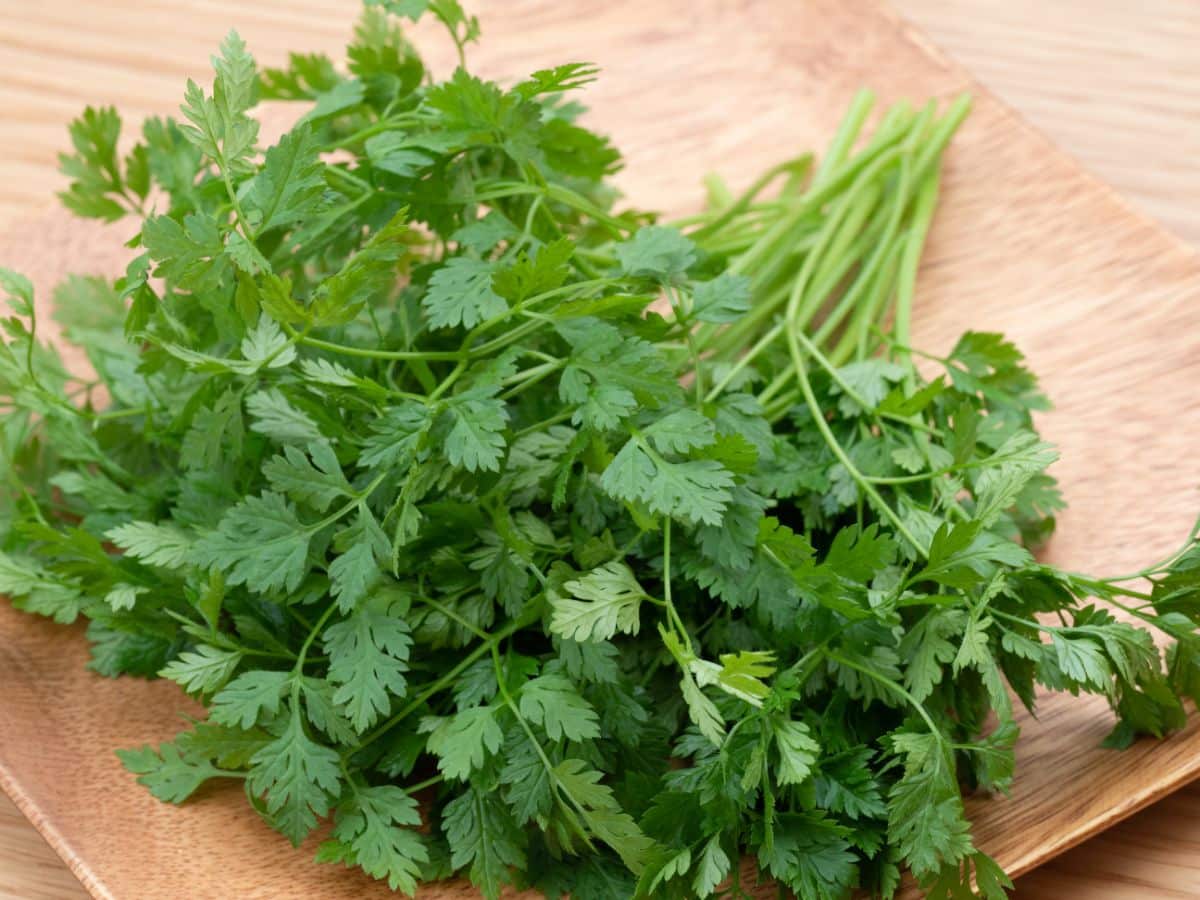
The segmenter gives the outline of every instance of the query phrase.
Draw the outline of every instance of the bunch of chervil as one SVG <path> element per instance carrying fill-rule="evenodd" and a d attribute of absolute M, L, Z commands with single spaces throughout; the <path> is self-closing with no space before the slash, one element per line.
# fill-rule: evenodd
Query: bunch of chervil
<path fill-rule="evenodd" d="M 387 11 L 368 7 L 341 72 L 322 56 L 294 56 L 288 69 L 259 72 L 235 35 L 222 47 L 211 92 L 189 83 L 181 121 L 150 120 L 130 155 L 117 157 L 117 113 L 90 109 L 73 126 L 66 205 L 84 216 L 140 219 L 135 258 L 123 279 L 68 278 L 54 300 L 68 339 L 85 350 L 96 377 L 69 374 L 39 339 L 28 282 L 8 272 L 2 279 L 15 307 L 0 354 L 1 447 L 7 484 L 0 510 L 0 587 L 21 608 L 66 622 L 85 615 L 98 673 L 169 677 L 209 706 L 209 717 L 162 746 L 122 753 L 156 797 L 179 803 L 208 779 L 244 779 L 248 799 L 269 824 L 298 844 L 327 816 L 334 825 L 317 858 L 357 865 L 400 890 L 462 872 L 491 898 L 508 882 L 581 898 L 744 896 L 735 862 L 745 852 L 802 898 L 842 898 L 856 885 L 890 897 L 905 867 L 936 896 L 1004 893 L 1006 877 L 971 844 L 960 786 L 1003 791 L 1013 773 L 1011 692 L 1029 706 L 1036 686 L 1106 694 L 1119 718 L 1113 741 L 1177 728 L 1197 687 L 1198 554 L 1191 546 L 1156 568 L 1150 596 L 1038 565 L 1024 547 L 1050 533 L 1059 498 L 1045 469 L 1055 456 L 1030 425 L 1042 399 L 1018 352 L 998 335 L 967 333 L 930 382 L 910 362 L 908 327 L 917 262 L 936 200 L 939 156 L 967 107 L 892 109 L 869 137 L 859 138 L 869 102 L 860 97 L 820 165 L 792 159 L 736 199 L 714 184 L 710 211 L 668 227 L 612 208 L 617 151 L 580 125 L 564 94 L 594 74 L 579 64 L 538 72 L 508 90 L 459 70 L 433 83 Z M 250 110 L 260 97 L 298 100 L 304 117 L 264 154 Z M 396 12 L 436 14 L 462 48 L 478 31 L 453 0 L 393 2 Z M 1083 600 L 1137 597 L 1133 616 L 1174 639 L 1163 657 L 1148 632 Z"/>

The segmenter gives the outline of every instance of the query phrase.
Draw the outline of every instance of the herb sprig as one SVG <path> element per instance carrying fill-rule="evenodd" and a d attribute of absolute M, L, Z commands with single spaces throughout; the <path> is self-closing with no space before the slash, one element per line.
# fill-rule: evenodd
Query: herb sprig
<path fill-rule="evenodd" d="M 468 74 L 464 59 L 480 28 L 454 0 L 382 0 L 366 7 L 341 71 L 322 55 L 293 55 L 287 68 L 260 71 L 235 33 L 222 44 L 211 89 L 188 82 L 182 121 L 152 118 L 124 157 L 117 111 L 89 109 L 72 126 L 65 204 L 83 217 L 141 220 L 123 278 L 68 277 L 53 298 L 67 340 L 86 351 L 91 373 L 70 372 L 41 338 L 30 283 L 7 270 L 0 277 L 13 309 L 0 350 L 0 445 L 7 489 L 0 495 L 0 587 L 19 608 L 67 622 L 86 616 L 96 672 L 167 677 L 207 704 L 210 714 L 167 743 L 120 754 L 156 797 L 179 804 L 210 779 L 242 779 L 250 804 L 296 845 L 332 818 L 317 859 L 354 865 L 410 895 L 419 883 L 463 873 L 489 898 L 510 883 L 579 898 L 748 896 L 736 863 L 743 854 L 803 899 L 895 894 L 904 868 L 934 897 L 1005 896 L 1007 876 L 972 843 L 962 790 L 1004 791 L 1013 777 L 1014 697 L 1032 710 L 1036 688 L 1103 694 L 1116 712 L 1113 746 L 1182 726 L 1185 699 L 1200 697 L 1200 558 L 1195 531 L 1172 558 L 1121 579 L 1094 578 L 1038 564 L 1028 549 L 1049 537 L 1061 502 L 1032 415 L 1047 404 L 1019 352 L 1000 335 L 969 332 L 923 376 L 909 346 L 917 267 L 937 201 L 941 157 L 969 104 L 895 106 L 867 133 L 870 94 L 857 96 L 824 156 L 788 159 L 736 197 L 712 178 L 707 211 L 672 223 L 621 206 L 608 179 L 622 159 L 565 98 L 597 74 L 580 63 L 537 72 L 508 89 Z M 400 25 L 427 12 L 447 26 L 463 64 L 446 81 L 432 80 Z M 297 101 L 304 115 L 265 153 L 251 112 L 260 98 Z"/>

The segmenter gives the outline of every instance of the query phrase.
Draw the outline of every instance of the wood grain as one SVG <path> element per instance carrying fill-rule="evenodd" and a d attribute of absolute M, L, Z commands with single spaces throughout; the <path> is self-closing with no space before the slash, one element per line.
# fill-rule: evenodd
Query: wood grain
<path fill-rule="evenodd" d="M 966 326 L 1006 330 L 1024 346 L 1060 407 L 1043 424 L 1065 453 L 1059 469 L 1071 508 L 1049 553 L 1056 563 L 1108 571 L 1134 567 L 1176 544 L 1194 512 L 1200 464 L 1191 450 L 1200 427 L 1200 408 L 1191 388 L 1200 372 L 1200 262 L 1192 252 L 1140 217 L 996 101 L 981 95 L 977 110 L 951 153 L 944 203 L 920 285 L 918 334 L 930 349 L 942 349 Z M 476 56 L 489 72 L 511 76 L 567 55 L 594 59 L 609 73 L 591 94 L 595 122 L 612 132 L 631 160 L 623 182 L 639 204 L 682 210 L 698 203 L 698 174 L 717 167 L 743 181 L 765 164 L 827 135 L 853 89 L 867 82 L 887 98 L 949 94 L 978 85 L 885 11 L 869 2 L 750 3 L 731 0 L 618 0 L 578 25 L 578 8 L 536 0 L 478 3 L 490 39 Z M 60 630 L 4 609 L 1 613 L 0 782 L 36 820 L 96 896 L 165 898 L 195 894 L 265 897 L 375 896 L 358 876 L 312 867 L 257 822 L 236 792 L 211 791 L 183 810 L 162 806 L 134 787 L 104 748 L 169 736 L 184 702 L 169 685 L 103 681 L 82 672 L 82 645 L 65 641 Z M 345 5 L 332 2 L 192 3 L 141 2 L 135 19 L 114 3 L 87 7 L 87 28 L 63 28 L 83 12 L 72 4 L 47 2 L 0 20 L 0 40 L 17 50 L 11 86 L 0 81 L 0 99 L 46 97 L 46 116 L 58 116 L 84 67 L 91 82 L 135 112 L 162 112 L 184 73 L 204 77 L 199 64 L 228 24 L 236 24 L 265 62 L 278 61 L 284 47 L 336 48 L 345 36 Z M 1025 722 L 1020 778 L 1011 799 L 972 801 L 980 842 L 1015 870 L 1022 870 L 1137 808 L 1200 769 L 1200 728 L 1164 744 L 1145 743 L 1120 756 L 1095 749 L 1109 724 L 1103 705 L 1049 697 L 1040 722 Z M 111 270 L 114 236 L 49 215 L 23 223 L 0 249 L 0 263 L 25 268 L 44 290 L 63 269 Z M 65 71 L 33 68 L 40 40 L 76 55 Z M 127 33 L 146 24 L 170 32 L 170 42 L 136 44 Z M 109 41 L 136 49 L 114 56 Z M 448 890 L 429 897 L 472 896 Z"/>

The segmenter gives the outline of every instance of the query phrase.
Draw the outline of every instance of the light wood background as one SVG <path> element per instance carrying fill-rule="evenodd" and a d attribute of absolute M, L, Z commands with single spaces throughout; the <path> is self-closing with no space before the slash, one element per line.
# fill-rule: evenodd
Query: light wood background
<path fill-rule="evenodd" d="M 1057 0 L 1049 5 L 1033 0 L 893 0 L 899 8 L 994 91 L 1139 206 L 1197 246 L 1200 239 L 1200 4 L 1186 0 L 1144 0 L 1136 5 L 1114 0 Z M 263 63 L 278 62 L 281 47 L 337 49 L 344 35 L 329 33 L 320 17 L 304 15 L 308 4 L 220 0 L 115 0 L 83 7 L 74 0 L 0 0 L 0 225 L 39 206 L 60 183 L 53 157 L 65 144 L 64 124 L 86 102 L 116 103 L 133 118 L 174 109 L 183 77 L 205 72 L 207 56 L 229 22 L 252 18 L 265 35 L 253 43 Z M 1200 897 L 1200 789 L 1190 787 L 1021 880 L 1020 898 L 1133 898 Z M 19 814 L 0 795 L 0 897 L 39 900 L 85 896 L 73 878 Z"/>

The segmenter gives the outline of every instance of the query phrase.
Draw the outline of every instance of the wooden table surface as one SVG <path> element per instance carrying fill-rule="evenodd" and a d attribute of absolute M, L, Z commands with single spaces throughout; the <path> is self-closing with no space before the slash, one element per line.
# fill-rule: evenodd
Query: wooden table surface
<path fill-rule="evenodd" d="M 1034 0 L 892 0 L 902 11 L 998 94 L 1140 208 L 1200 247 L 1200 7 L 1194 0 L 1058 0 L 1053 5 Z M 304 14 L 305 3 L 216 0 L 111 0 L 83 8 L 74 0 L 0 0 L 0 225 L 39 206 L 63 183 L 55 170 L 55 154 L 66 145 L 64 125 L 85 103 L 115 103 L 136 120 L 140 115 L 174 111 L 184 77 L 205 73 L 207 56 L 231 21 L 239 20 L 263 63 L 279 63 L 284 48 L 340 50 L 344 36 L 320 30 Z M 1017 897 L 1029 900 L 1084 897 L 1100 900 L 1200 897 L 1200 786 L 1193 785 L 1020 880 Z M 7 799 L 0 795 L 0 899 L 73 900 L 86 894 Z"/>

